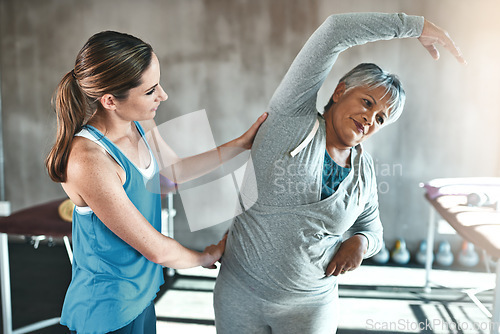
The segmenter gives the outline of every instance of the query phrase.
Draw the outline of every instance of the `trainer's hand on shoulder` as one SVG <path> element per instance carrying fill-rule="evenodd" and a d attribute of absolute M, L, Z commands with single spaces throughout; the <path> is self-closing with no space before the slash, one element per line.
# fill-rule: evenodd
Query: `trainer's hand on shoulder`
<path fill-rule="evenodd" d="M 425 19 L 424 24 L 423 30 L 421 35 L 418 39 L 420 42 L 427 50 L 434 59 L 438 60 L 440 55 L 436 45 L 439 44 L 443 46 L 447 50 L 462 64 L 466 64 L 466 60 L 464 59 L 460 50 L 456 45 L 447 32 L 433 23 Z"/>
<path fill-rule="evenodd" d="M 253 142 L 256 135 L 261 125 L 266 119 L 268 115 L 265 111 L 256 121 L 243 135 L 238 138 L 237 137 L 238 145 L 238 146 L 244 149 L 248 150 L 252 148 Z"/>
<path fill-rule="evenodd" d="M 226 234 L 217 245 L 211 245 L 205 248 L 203 252 L 204 260 L 202 264 L 202 267 L 209 269 L 215 269 L 218 267 L 214 264 L 220 260 L 224 252 L 227 238 L 227 234 Z"/>

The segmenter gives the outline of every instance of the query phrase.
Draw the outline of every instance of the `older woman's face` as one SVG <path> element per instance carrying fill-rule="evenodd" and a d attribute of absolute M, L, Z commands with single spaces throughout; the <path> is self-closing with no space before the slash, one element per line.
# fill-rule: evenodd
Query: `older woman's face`
<path fill-rule="evenodd" d="M 353 147 L 365 140 L 381 129 L 387 121 L 389 115 L 389 111 L 387 106 L 388 96 L 384 96 L 385 92 L 385 87 L 380 87 L 373 89 L 366 87 L 359 87 L 353 88 L 346 92 L 344 83 L 340 83 L 337 87 L 333 95 L 334 104 L 330 108 L 325 115 L 325 119 L 328 127 L 332 128 L 330 141 L 337 144 L 338 148 L 346 148 Z"/>

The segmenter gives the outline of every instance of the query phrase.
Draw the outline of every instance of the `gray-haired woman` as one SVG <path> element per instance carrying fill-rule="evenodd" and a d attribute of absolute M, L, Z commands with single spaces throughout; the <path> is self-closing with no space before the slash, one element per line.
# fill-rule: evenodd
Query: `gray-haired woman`
<path fill-rule="evenodd" d="M 229 231 L 224 258 L 214 295 L 217 333 L 250 333 L 316 334 L 335 332 L 338 322 L 336 311 L 338 307 L 337 275 L 358 268 L 363 259 L 378 253 L 382 243 L 382 227 L 379 217 L 376 181 L 372 159 L 362 147 L 362 142 L 399 117 L 405 101 L 405 93 L 398 79 L 373 64 L 360 64 L 341 79 L 322 115 L 316 109 L 317 93 L 340 53 L 347 48 L 373 41 L 397 38 L 417 37 L 436 60 L 439 56 L 434 44 L 441 44 L 463 62 L 462 56 L 445 31 L 420 17 L 401 14 L 357 13 L 330 16 L 311 37 L 297 56 L 272 98 L 268 108 L 269 115 L 256 137 L 252 151 L 256 185 L 248 179 L 243 188 L 241 197 L 244 205 L 253 202 L 252 194 L 257 193 L 256 203 L 244 213 L 236 217 Z"/>

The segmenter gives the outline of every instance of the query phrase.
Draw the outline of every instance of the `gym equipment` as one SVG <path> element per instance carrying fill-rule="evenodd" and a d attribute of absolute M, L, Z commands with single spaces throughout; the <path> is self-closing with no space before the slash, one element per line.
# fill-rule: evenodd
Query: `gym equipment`
<path fill-rule="evenodd" d="M 500 178 L 471 177 L 469 178 L 449 178 L 435 179 L 420 185 L 426 189 L 425 198 L 431 205 L 428 227 L 428 252 L 431 253 L 436 226 L 436 212 L 452 226 L 464 239 L 475 245 L 480 245 L 486 255 L 497 260 L 496 273 L 493 301 L 492 313 L 481 303 L 475 295 L 478 291 L 485 291 L 492 287 L 475 289 L 466 293 L 484 314 L 491 319 L 491 334 L 500 334 L 500 240 L 498 236 L 500 232 L 500 211 L 498 207 L 500 200 Z M 472 193 L 486 193 L 490 199 L 496 199 L 496 206 L 469 206 L 467 196 Z M 426 268 L 425 291 L 430 293 L 430 275 L 432 268 L 432 263 L 427 259 Z"/>
<path fill-rule="evenodd" d="M 442 241 L 439 245 L 438 251 L 436 255 L 436 263 L 439 265 L 447 267 L 452 265 L 454 260 L 454 256 L 452 252 L 451 251 L 451 247 L 448 241 Z"/>
<path fill-rule="evenodd" d="M 462 248 L 459 254 L 458 259 L 459 264 L 466 267 L 475 267 L 479 262 L 479 256 L 475 250 L 475 246 L 471 243 L 466 241 L 463 241 L 462 246 Z"/>
<path fill-rule="evenodd" d="M 10 281 L 10 272 L 8 248 L 8 235 L 17 235 L 34 237 L 38 242 L 46 237 L 51 238 L 63 238 L 70 262 L 72 262 L 73 255 L 69 239 L 71 235 L 72 228 L 71 224 L 61 218 L 59 212 L 59 208 L 65 199 L 42 204 L 10 214 L 10 208 L 0 213 L 5 217 L 0 217 L 0 283 L 2 302 L 3 334 L 21 334 L 35 331 L 39 329 L 51 326 L 59 323 L 60 319 L 59 317 L 41 321 L 15 330 L 12 327 L 12 311 Z M 4 204 L 9 202 L 0 202 Z M 37 246 L 36 241 L 34 246 Z"/>
<path fill-rule="evenodd" d="M 392 260 L 396 263 L 402 265 L 406 265 L 410 260 L 410 254 L 406 246 L 406 242 L 401 238 L 396 241 L 395 246 L 392 252 L 391 253 Z"/>
<path fill-rule="evenodd" d="M 421 241 L 418 252 L 416 253 L 415 258 L 417 263 L 423 265 L 426 263 L 427 257 L 427 242 L 428 241 L 424 240 L 422 241 Z M 434 259 L 434 256 L 431 252 L 431 263 Z"/>
<path fill-rule="evenodd" d="M 380 264 L 384 264 L 388 262 L 390 258 L 390 254 L 385 244 L 385 242 L 382 242 L 382 248 L 379 253 L 378 253 L 372 257 L 372 260 L 377 263 Z"/>

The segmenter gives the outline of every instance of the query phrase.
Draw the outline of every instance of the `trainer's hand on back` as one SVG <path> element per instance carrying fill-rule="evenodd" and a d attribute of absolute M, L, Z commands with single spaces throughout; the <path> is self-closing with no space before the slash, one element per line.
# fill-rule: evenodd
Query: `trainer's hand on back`
<path fill-rule="evenodd" d="M 447 32 L 433 23 L 425 19 L 423 30 L 421 35 L 418 39 L 420 42 L 427 50 L 434 59 L 438 60 L 440 55 L 438 50 L 436 47 L 437 44 L 441 45 L 453 55 L 461 64 L 466 64 L 466 60 L 464 59 L 460 50 L 456 45 Z"/>
<path fill-rule="evenodd" d="M 209 269 L 215 269 L 218 267 L 214 264 L 220 260 L 224 252 L 227 238 L 227 234 L 226 234 L 217 245 L 211 245 L 205 248 L 203 252 L 203 256 L 204 260 L 203 259 L 202 267 Z"/>

